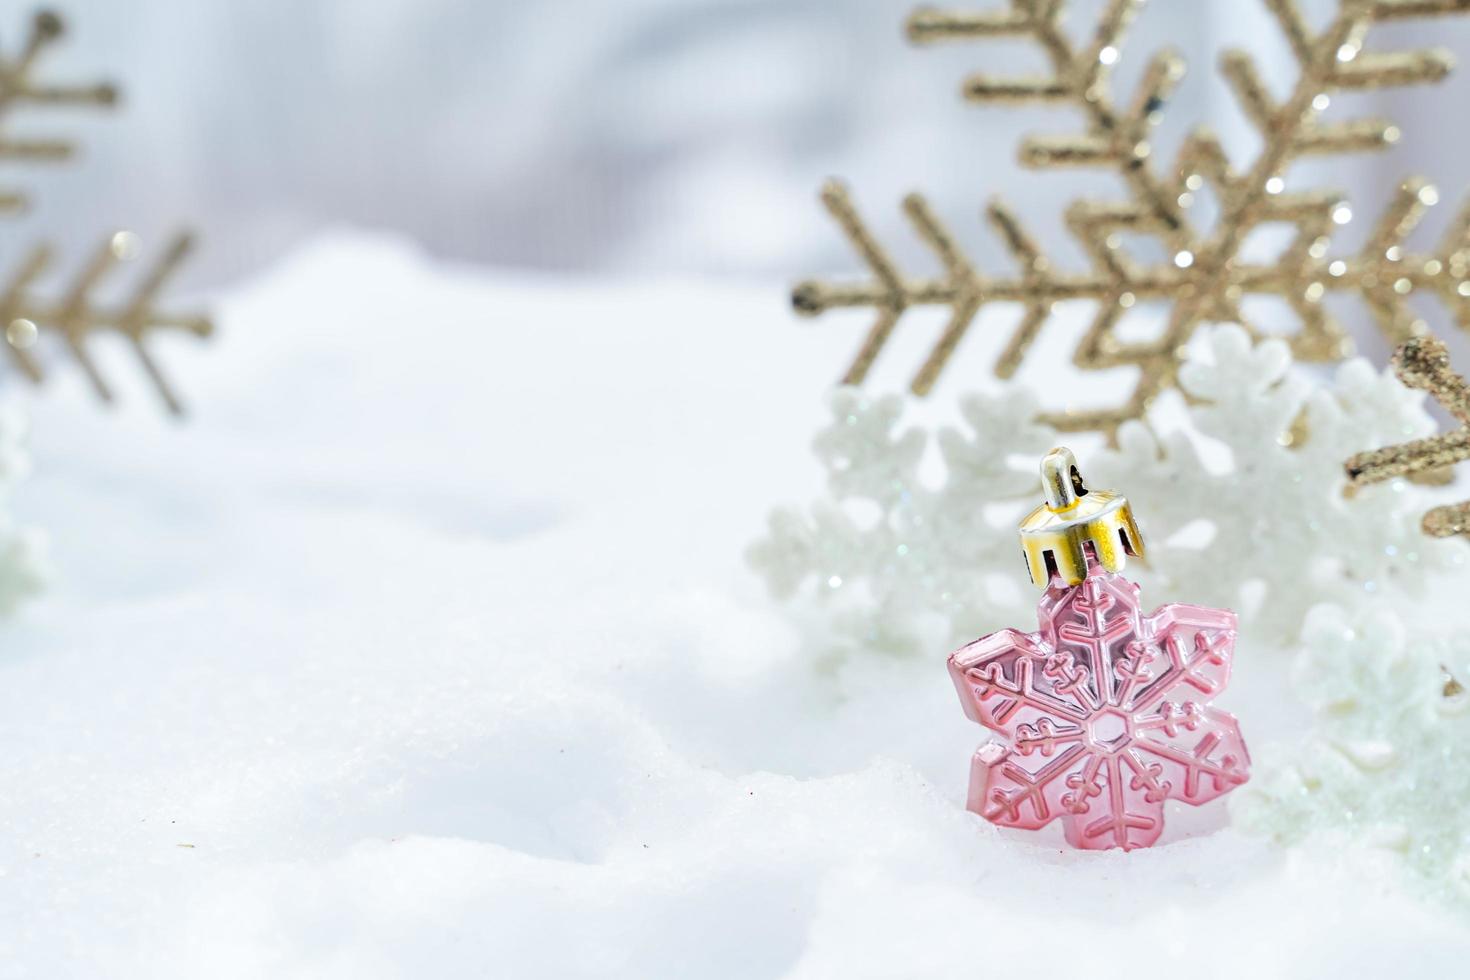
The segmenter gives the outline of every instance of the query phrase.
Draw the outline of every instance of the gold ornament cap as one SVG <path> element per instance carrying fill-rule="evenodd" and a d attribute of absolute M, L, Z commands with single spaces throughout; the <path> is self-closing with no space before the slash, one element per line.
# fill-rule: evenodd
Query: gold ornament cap
<path fill-rule="evenodd" d="M 1089 489 L 1083 481 L 1072 451 L 1060 447 L 1052 449 L 1041 462 L 1040 471 L 1045 504 L 1032 511 L 1020 524 L 1019 535 L 1032 583 L 1045 589 L 1054 575 L 1068 586 L 1082 582 L 1086 576 L 1088 545 L 1098 563 L 1111 572 L 1123 569 L 1127 556 L 1144 557 L 1143 541 L 1126 497 L 1115 491 Z"/>

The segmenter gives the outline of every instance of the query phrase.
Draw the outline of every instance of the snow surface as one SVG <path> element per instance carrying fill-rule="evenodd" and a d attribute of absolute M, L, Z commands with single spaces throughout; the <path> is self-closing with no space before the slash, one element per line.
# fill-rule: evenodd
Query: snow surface
<path fill-rule="evenodd" d="M 35 476 L 17 495 L 17 518 L 50 528 L 58 583 L 5 627 L 0 669 L 0 901 L 0 977 L 909 977 L 1054 973 L 1318 978 L 1461 970 L 1470 933 L 1452 914 L 1310 851 L 1286 852 L 1231 830 L 1225 806 L 1173 812 L 1161 847 L 1131 854 L 1073 854 L 1053 835 L 1002 834 L 963 809 L 970 754 L 984 734 L 963 718 L 938 649 L 926 660 L 859 659 L 818 671 L 740 556 L 774 504 L 810 498 L 821 476 L 806 444 L 824 419 L 823 391 L 861 328 L 794 326 L 779 288 L 680 283 L 584 283 L 438 268 L 397 242 L 344 233 L 319 240 L 218 304 L 222 335 L 212 347 L 168 344 L 162 355 L 193 399 L 194 419 L 179 427 L 162 418 L 139 385 L 118 413 L 99 412 L 74 374 L 33 402 Z M 1278 686 L 1259 672 L 1221 697 L 1255 745 L 1289 728 Z M 123 348 L 102 353 L 125 376 Z"/>

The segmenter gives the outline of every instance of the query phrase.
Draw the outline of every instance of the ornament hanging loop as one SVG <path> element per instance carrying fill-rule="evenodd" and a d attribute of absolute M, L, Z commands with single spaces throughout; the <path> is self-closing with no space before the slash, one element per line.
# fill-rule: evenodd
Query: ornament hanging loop
<path fill-rule="evenodd" d="M 1126 497 L 1114 491 L 1089 489 L 1081 475 L 1073 452 L 1060 446 L 1046 454 L 1040 467 L 1044 503 L 1022 521 L 1018 532 L 1032 583 L 1046 589 L 1054 579 L 1066 586 L 1077 585 L 1086 577 L 1090 560 L 1111 573 L 1123 569 L 1127 556 L 1143 557 L 1143 542 Z"/>
<path fill-rule="evenodd" d="M 1073 453 L 1065 447 L 1051 449 L 1041 463 L 1042 486 L 1047 508 L 1052 511 L 1060 513 L 1071 509 L 1089 492 L 1082 478 Z"/>

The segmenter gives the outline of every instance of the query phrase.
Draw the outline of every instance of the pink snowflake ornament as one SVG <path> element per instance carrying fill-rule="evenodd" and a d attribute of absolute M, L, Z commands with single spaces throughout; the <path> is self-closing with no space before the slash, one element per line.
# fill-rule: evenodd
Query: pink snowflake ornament
<path fill-rule="evenodd" d="M 1061 816 L 1067 842 L 1084 850 L 1152 846 L 1162 833 L 1164 800 L 1173 799 L 1199 806 L 1248 780 L 1249 755 L 1233 716 L 1208 704 L 1227 685 L 1237 625 L 1234 612 L 1174 603 L 1143 616 L 1137 585 L 1117 573 L 1128 555 L 1141 556 L 1143 544 L 1126 499 L 1113 492 L 1087 490 L 1070 450 L 1054 449 L 1041 464 L 1047 502 L 1022 523 L 1021 536 L 1031 578 L 1046 589 L 1038 605 L 1039 631 L 1027 634 L 1009 628 L 972 642 L 949 656 L 949 669 L 967 716 L 1003 738 L 981 747 L 973 761 L 968 808 L 1001 826 L 1038 829 Z"/>

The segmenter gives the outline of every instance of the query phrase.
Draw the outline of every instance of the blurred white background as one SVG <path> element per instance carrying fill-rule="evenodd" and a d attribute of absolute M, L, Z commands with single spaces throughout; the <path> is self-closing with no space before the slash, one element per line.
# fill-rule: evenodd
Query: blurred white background
<path fill-rule="evenodd" d="M 814 198 L 821 179 L 835 173 L 849 178 L 867 215 L 910 263 L 927 261 L 899 221 L 898 198 L 922 188 L 983 264 L 1007 261 L 978 218 L 987 197 L 1002 191 L 1063 261 L 1080 260 L 1062 232 L 1060 204 L 1070 192 L 1108 190 L 1106 174 L 1024 174 L 1013 164 L 1018 134 L 1073 126 L 1067 110 L 983 108 L 961 102 L 958 85 L 968 71 L 1040 66 L 1024 42 L 975 42 L 915 48 L 902 37 L 909 0 L 557 0 L 549 3 L 461 0 L 256 0 L 250 3 L 72 0 L 60 6 L 70 33 L 48 56 L 41 76 L 48 81 L 114 79 L 125 91 L 120 112 L 21 113 L 12 119 L 13 132 L 75 135 L 84 146 L 78 163 L 45 172 L 5 167 L 39 196 L 33 215 L 0 230 L 11 243 L 45 232 L 77 252 L 106 227 L 129 226 L 153 242 L 180 223 L 200 228 L 204 246 L 185 277 L 196 286 L 217 286 L 261 267 L 316 229 L 346 225 L 402 232 L 441 257 L 507 267 L 743 276 L 785 281 L 818 272 L 860 271 Z M 1158 139 L 1167 153 L 1190 127 L 1205 122 L 1221 131 L 1243 163 L 1255 140 L 1223 90 L 1214 67 L 1221 46 L 1242 43 L 1258 53 L 1279 93 L 1295 72 L 1274 24 L 1255 0 L 1153 0 L 1125 45 L 1117 83 L 1130 87 L 1150 51 L 1169 44 L 1186 55 L 1191 69 Z M 1385 112 L 1402 125 L 1405 139 L 1390 153 L 1332 160 L 1326 176 L 1352 193 L 1359 217 L 1343 236 L 1352 245 L 1400 176 L 1421 171 L 1441 186 L 1447 203 L 1427 221 L 1426 241 L 1447 221 L 1470 177 L 1462 118 L 1470 77 L 1462 71 L 1442 85 L 1350 97 L 1348 109 Z M 1380 30 L 1375 44 L 1435 43 L 1470 55 L 1470 22 L 1454 18 Z M 0 24 L 0 43 L 18 45 L 32 7 L 11 4 Z M 1075 34 L 1084 37 L 1102 3 L 1088 0 L 1070 11 Z M 1325 168 L 1294 170 L 1293 182 L 1318 182 Z M 1333 0 L 1305 0 L 1308 11 L 1323 15 Z M 1354 309 L 1344 317 L 1362 327 L 1366 315 Z"/>

